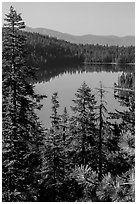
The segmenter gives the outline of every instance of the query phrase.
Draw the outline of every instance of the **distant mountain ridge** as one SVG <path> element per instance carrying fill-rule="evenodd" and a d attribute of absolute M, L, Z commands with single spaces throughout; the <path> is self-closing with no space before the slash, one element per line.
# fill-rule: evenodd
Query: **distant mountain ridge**
<path fill-rule="evenodd" d="M 38 33 L 44 35 L 48 35 L 55 38 L 64 40 L 72 43 L 81 44 L 90 44 L 109 45 L 127 46 L 133 45 L 134 47 L 135 45 L 135 37 L 133 36 L 127 36 L 121 37 L 110 35 L 110 36 L 92 35 L 90 34 L 78 36 L 65 33 L 60 32 L 45 28 L 36 28 L 26 27 L 25 31 L 26 30 L 28 32 L 33 32 Z"/>

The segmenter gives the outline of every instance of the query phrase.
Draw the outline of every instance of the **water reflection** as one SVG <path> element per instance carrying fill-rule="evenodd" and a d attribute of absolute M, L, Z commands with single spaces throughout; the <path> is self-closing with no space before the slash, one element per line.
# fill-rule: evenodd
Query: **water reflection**
<path fill-rule="evenodd" d="M 87 85 L 91 88 L 93 94 L 97 93 L 95 89 L 100 87 L 100 80 L 107 91 L 105 98 L 107 102 L 107 107 L 108 111 L 115 112 L 115 109 L 120 110 L 126 110 L 127 106 L 123 103 L 123 99 L 119 97 L 121 93 L 120 92 L 115 92 L 114 83 L 118 84 L 121 77 L 123 73 L 129 75 L 134 75 L 134 66 L 127 66 L 105 65 L 83 65 L 79 66 L 73 66 L 45 68 L 40 68 L 37 73 L 38 79 L 32 83 L 35 83 L 35 91 L 38 93 L 47 95 L 47 99 L 42 100 L 43 106 L 42 110 L 38 114 L 43 125 L 47 127 L 50 125 L 51 103 L 51 97 L 54 92 L 58 92 L 60 106 L 59 110 L 61 114 L 66 106 L 69 114 L 72 114 L 70 106 L 73 105 L 72 101 L 74 98 L 78 88 L 82 85 L 83 81 L 85 81 Z M 127 92 L 123 94 L 127 96 Z M 134 79 L 133 82 L 134 85 Z"/>
<path fill-rule="evenodd" d="M 48 67 L 40 67 L 37 72 L 36 74 L 37 78 L 37 80 L 33 81 L 35 83 L 40 82 L 38 83 L 45 82 L 52 80 L 56 77 L 62 76 L 62 75 L 67 73 L 72 74 L 80 74 L 84 72 L 103 72 L 101 71 L 110 72 L 120 72 L 122 71 L 132 73 L 130 72 L 134 72 L 134 65 L 113 65 L 110 64 L 106 65 L 88 65 L 70 66 L 66 66 Z"/>

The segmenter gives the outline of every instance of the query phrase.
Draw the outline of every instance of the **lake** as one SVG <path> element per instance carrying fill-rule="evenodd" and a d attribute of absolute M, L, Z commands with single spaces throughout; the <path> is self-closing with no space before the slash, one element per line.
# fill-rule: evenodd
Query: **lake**
<path fill-rule="evenodd" d="M 105 99 L 107 103 L 106 107 L 107 107 L 108 111 L 115 112 L 115 109 L 120 110 L 125 110 L 129 107 L 124 106 L 118 99 L 114 97 L 114 83 L 118 83 L 118 81 L 122 74 L 127 74 L 134 73 L 134 66 L 128 66 L 106 65 L 83 65 L 79 66 L 76 65 L 72 66 L 60 67 L 44 68 L 40 68 L 37 74 L 38 76 L 38 80 L 34 82 L 35 87 L 34 89 L 36 93 L 42 94 L 46 94 L 47 98 L 42 100 L 43 108 L 37 113 L 43 126 L 48 127 L 52 124 L 50 122 L 51 108 L 52 104 L 51 103 L 51 98 L 54 92 L 58 92 L 58 97 L 60 105 L 59 112 L 61 115 L 65 106 L 70 114 L 72 114 L 70 106 L 74 106 L 72 101 L 75 97 L 75 94 L 84 81 L 85 81 L 87 85 L 92 89 L 92 93 L 96 94 L 96 97 L 98 101 L 97 90 L 96 88 L 100 88 L 100 81 L 106 91 L 104 100 Z"/>

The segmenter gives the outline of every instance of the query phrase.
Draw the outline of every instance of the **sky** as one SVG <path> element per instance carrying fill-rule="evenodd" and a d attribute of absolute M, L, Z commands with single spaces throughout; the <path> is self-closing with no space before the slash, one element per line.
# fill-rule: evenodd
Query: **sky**
<path fill-rule="evenodd" d="M 4 14 L 7 14 L 11 5 L 16 9 L 18 13 L 22 13 L 23 20 L 27 26 L 35 28 L 40 27 L 46 28 L 58 31 L 75 35 L 93 34 L 96 35 L 113 35 L 122 36 L 131 35 L 135 35 L 135 2 L 12 2 L 2 2 L 2 19 L 4 18 Z"/>

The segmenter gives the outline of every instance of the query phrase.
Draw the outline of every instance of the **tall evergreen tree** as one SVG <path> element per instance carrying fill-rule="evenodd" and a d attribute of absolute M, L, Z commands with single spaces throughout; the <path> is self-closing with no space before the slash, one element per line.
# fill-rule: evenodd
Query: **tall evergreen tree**
<path fill-rule="evenodd" d="M 6 23 L 4 24 L 3 31 L 3 48 L 2 57 L 3 79 L 3 85 L 2 89 L 3 95 L 3 201 L 7 201 L 11 202 L 16 201 L 36 201 L 38 196 L 37 194 L 38 180 L 39 170 L 41 163 L 41 157 L 40 150 L 42 147 L 42 130 L 41 128 L 34 110 L 40 107 L 39 103 L 41 96 L 35 94 L 33 90 L 33 86 L 28 82 L 28 78 L 34 77 L 34 71 L 31 67 L 27 67 L 25 60 L 26 56 L 25 47 L 25 38 L 20 31 L 25 28 L 25 24 L 22 20 L 21 15 L 16 12 L 11 5 L 9 14 L 7 14 L 5 19 Z"/>
<path fill-rule="evenodd" d="M 106 101 L 104 99 L 105 92 L 106 92 L 102 85 L 101 81 L 100 84 L 100 88 L 97 88 L 99 97 L 99 102 L 97 108 L 98 112 L 96 120 L 97 120 L 97 127 L 98 143 L 97 141 L 98 147 L 98 177 L 99 181 L 101 181 L 103 177 L 103 173 L 105 172 L 106 160 L 108 155 L 106 154 L 108 153 L 107 146 L 107 140 L 111 134 L 111 133 L 108 122 L 107 117 L 108 112 L 106 106 Z"/>
<path fill-rule="evenodd" d="M 68 115 L 66 107 L 65 106 L 64 111 L 61 117 L 61 120 L 62 132 L 64 143 L 65 145 L 67 131 L 68 129 L 68 127 L 69 115 Z"/>
<path fill-rule="evenodd" d="M 65 157 L 64 168 L 65 174 L 69 174 L 68 173 L 71 168 L 69 154 L 70 150 L 70 146 L 72 139 L 72 135 L 70 133 L 70 118 L 66 108 L 65 106 L 62 116 L 61 114 L 61 120 L 60 124 L 61 128 L 62 140 L 64 148 L 64 159 Z"/>
<path fill-rule="evenodd" d="M 75 152 L 74 154 L 75 160 L 76 158 L 75 162 L 80 165 L 80 164 L 85 165 L 90 161 L 93 153 L 95 149 L 95 133 L 95 106 L 96 104 L 95 97 L 92 93 L 91 95 L 91 89 L 87 86 L 85 82 L 84 82 L 75 95 L 76 95 L 76 99 L 74 100 L 73 101 L 75 105 L 72 109 L 75 115 L 72 118 L 72 127 L 73 141 L 72 143 L 74 147 Z"/>
<path fill-rule="evenodd" d="M 103 103 L 103 99 L 104 93 L 105 92 L 102 87 L 102 85 L 100 82 L 100 87 L 99 91 L 100 97 L 99 112 L 99 117 L 98 115 L 99 123 L 99 140 L 98 145 L 99 143 L 98 148 L 99 164 L 99 179 L 101 182 L 102 176 L 102 135 L 103 129 L 102 131 L 103 125 L 103 109 L 105 109 L 105 107 Z"/>
<path fill-rule="evenodd" d="M 60 201 L 60 196 L 59 192 L 64 181 L 65 177 L 65 171 L 64 166 L 65 162 L 64 147 L 64 142 L 61 130 L 60 120 L 61 122 L 60 116 L 58 113 L 59 104 L 58 100 L 58 96 L 57 93 L 54 93 L 52 97 L 52 110 L 51 119 L 52 119 L 51 123 L 52 123 L 51 127 L 48 132 L 47 136 L 45 140 L 45 157 L 44 168 L 43 166 L 45 173 L 45 183 L 47 195 L 46 197 L 46 201 Z"/>

